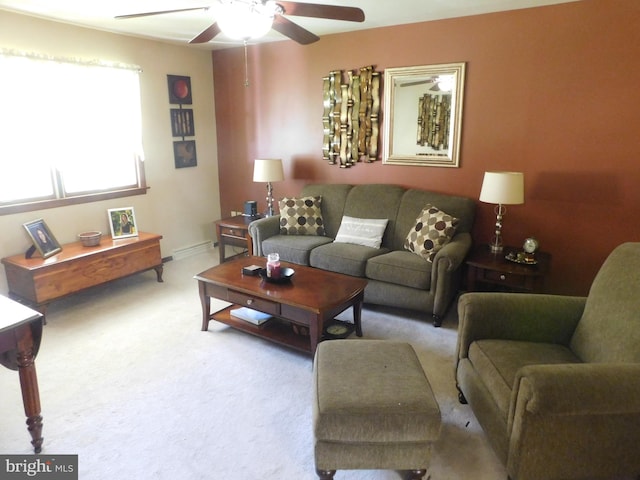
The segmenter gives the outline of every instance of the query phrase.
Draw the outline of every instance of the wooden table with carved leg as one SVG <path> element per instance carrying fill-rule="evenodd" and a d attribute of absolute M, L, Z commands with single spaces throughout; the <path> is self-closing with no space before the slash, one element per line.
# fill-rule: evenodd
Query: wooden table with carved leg
<path fill-rule="evenodd" d="M 6 297 L 0 295 L 0 363 L 12 370 L 18 370 L 23 400 L 24 410 L 27 417 L 27 426 L 32 438 L 32 443 L 35 453 L 41 453 L 43 440 L 42 435 L 42 418 L 35 362 L 41 341 L 44 316 L 38 312 Z"/>

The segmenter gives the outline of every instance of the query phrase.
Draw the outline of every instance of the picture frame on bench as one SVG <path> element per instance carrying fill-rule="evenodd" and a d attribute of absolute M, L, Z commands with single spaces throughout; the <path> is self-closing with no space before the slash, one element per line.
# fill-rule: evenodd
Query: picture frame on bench
<path fill-rule="evenodd" d="M 115 239 L 138 236 L 138 230 L 133 207 L 124 207 L 122 208 L 118 208 L 108 209 L 108 215 L 112 238 Z"/>
<path fill-rule="evenodd" d="M 47 258 L 56 254 L 63 250 L 62 248 L 43 219 L 38 219 L 23 224 L 24 227 L 31 239 L 36 250 L 41 254 L 43 258 Z M 30 257 L 29 250 L 26 254 Z"/>

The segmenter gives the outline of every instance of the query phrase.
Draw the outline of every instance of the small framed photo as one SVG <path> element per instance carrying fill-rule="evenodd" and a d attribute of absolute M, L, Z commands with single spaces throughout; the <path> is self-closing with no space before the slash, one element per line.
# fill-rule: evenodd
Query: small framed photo
<path fill-rule="evenodd" d="M 24 224 L 23 225 L 33 242 L 33 245 L 42 256 L 44 258 L 52 256 L 63 250 L 43 219 L 38 219 Z"/>
<path fill-rule="evenodd" d="M 112 238 L 116 239 L 128 237 L 138 236 L 138 230 L 133 207 L 120 208 L 108 209 L 108 214 Z"/>

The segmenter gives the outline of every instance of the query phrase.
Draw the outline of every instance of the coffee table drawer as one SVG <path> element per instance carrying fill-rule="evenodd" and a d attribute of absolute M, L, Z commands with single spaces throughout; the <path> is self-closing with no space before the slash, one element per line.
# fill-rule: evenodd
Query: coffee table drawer
<path fill-rule="evenodd" d="M 233 303 L 251 308 L 275 315 L 280 315 L 280 304 L 266 300 L 254 297 L 250 295 L 229 290 L 228 295 L 228 301 Z"/>
<path fill-rule="evenodd" d="M 316 315 L 308 310 L 297 307 L 282 304 L 281 309 L 281 313 L 283 317 L 300 324 L 309 326 L 316 317 Z"/>

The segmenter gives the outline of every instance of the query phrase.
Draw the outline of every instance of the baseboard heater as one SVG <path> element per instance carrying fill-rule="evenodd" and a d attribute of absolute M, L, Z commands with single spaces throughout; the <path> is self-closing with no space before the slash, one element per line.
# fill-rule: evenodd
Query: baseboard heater
<path fill-rule="evenodd" d="M 178 260 L 184 258 L 197 254 L 205 252 L 214 247 L 211 241 L 206 241 L 190 246 L 181 248 L 174 250 L 172 256 L 174 260 Z"/>

